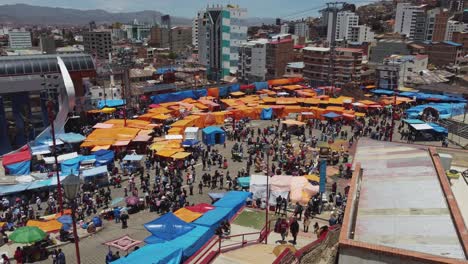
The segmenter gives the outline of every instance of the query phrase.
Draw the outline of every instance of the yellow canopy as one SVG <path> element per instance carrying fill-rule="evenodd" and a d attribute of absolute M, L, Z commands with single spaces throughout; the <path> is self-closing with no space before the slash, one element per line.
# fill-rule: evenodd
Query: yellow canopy
<path fill-rule="evenodd" d="M 37 227 L 43 231 L 47 233 L 47 232 L 51 232 L 56 231 L 61 229 L 62 225 L 62 223 L 61 223 L 54 219 L 55 220 L 43 221 L 33 220 L 29 220 L 26 225 L 29 226 L 33 226 Z"/>
<path fill-rule="evenodd" d="M 319 182 L 320 181 L 320 177 L 318 175 L 314 174 L 310 174 L 308 175 L 304 175 L 304 177 L 308 180 Z"/>
<path fill-rule="evenodd" d="M 246 94 L 242 92 L 231 92 L 233 93 L 229 93 L 233 96 L 242 96 Z"/>
<path fill-rule="evenodd" d="M 187 152 L 179 152 L 171 156 L 174 159 L 183 159 L 191 155 L 191 153 Z"/>
<path fill-rule="evenodd" d="M 191 211 L 185 208 L 181 208 L 174 213 L 174 214 L 182 220 L 189 223 L 194 221 L 203 215 L 203 214 Z"/>
<path fill-rule="evenodd" d="M 163 149 L 159 151 L 158 150 L 156 154 L 162 157 L 171 158 L 175 153 L 179 152 L 179 149 Z"/>
<path fill-rule="evenodd" d="M 116 108 L 105 108 L 101 109 L 101 112 L 104 113 L 108 114 L 112 113 L 116 111 Z"/>
<path fill-rule="evenodd" d="M 355 112 L 355 116 L 360 117 L 364 117 L 367 115 L 365 113 L 359 112 Z"/>
<path fill-rule="evenodd" d="M 306 123 L 302 122 L 296 120 L 288 119 L 280 122 L 283 124 L 290 125 L 296 125 L 301 126 L 306 125 L 304 124 Z"/>
<path fill-rule="evenodd" d="M 150 118 L 160 120 L 166 120 L 172 117 L 170 115 L 162 114 L 156 114 L 158 115 L 154 115 Z"/>
<path fill-rule="evenodd" d="M 101 146 L 96 146 L 91 149 L 91 152 L 95 152 L 99 150 L 106 150 L 110 148 L 112 146 L 110 145 L 105 145 Z"/>

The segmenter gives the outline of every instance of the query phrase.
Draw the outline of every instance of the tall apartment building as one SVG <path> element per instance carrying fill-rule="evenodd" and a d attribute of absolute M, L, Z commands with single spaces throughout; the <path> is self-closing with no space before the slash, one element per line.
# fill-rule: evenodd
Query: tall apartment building
<path fill-rule="evenodd" d="M 446 25 L 446 29 L 445 36 L 444 40 L 449 41 L 451 41 L 453 36 L 453 33 L 456 32 L 464 32 L 468 31 L 468 24 L 466 23 L 461 22 L 453 20 L 449 20 Z"/>
<path fill-rule="evenodd" d="M 238 78 L 244 83 L 250 83 L 260 81 L 265 81 L 266 71 L 266 45 L 269 41 L 266 39 L 256 39 L 258 40 L 249 41 L 241 44 L 239 48 L 239 55 Z"/>
<path fill-rule="evenodd" d="M 285 23 L 286 24 L 281 25 L 280 32 L 280 34 L 289 34 L 289 24 Z"/>
<path fill-rule="evenodd" d="M 348 40 L 350 42 L 361 44 L 365 42 L 370 42 L 374 41 L 375 34 L 372 30 L 371 32 L 371 28 L 365 25 L 357 25 L 359 26 L 354 26 L 350 28 L 350 32 Z"/>
<path fill-rule="evenodd" d="M 209 7 L 201 13 L 198 22 L 198 46 L 199 54 L 198 56 L 200 64 L 205 65 L 208 69 L 208 75 L 210 79 L 221 79 L 226 76 L 237 73 L 239 50 L 240 45 L 247 40 L 247 27 L 242 25 L 247 13 L 247 9 L 232 5 L 222 6 L 218 6 Z"/>
<path fill-rule="evenodd" d="M 198 31 L 199 27 L 198 23 L 201 15 L 200 11 L 194 19 L 193 18 L 192 25 L 192 44 L 195 49 L 198 49 Z"/>
<path fill-rule="evenodd" d="M 427 69 L 428 63 L 428 55 L 392 55 L 384 59 L 383 63 L 377 66 L 376 71 L 376 75 L 377 83 L 379 88 L 387 89 L 396 90 L 401 87 L 403 87 L 409 73 L 419 73 L 419 72 Z"/>
<path fill-rule="evenodd" d="M 278 78 L 282 77 L 285 73 L 287 64 L 294 61 L 294 42 L 290 34 L 289 36 L 281 39 L 281 37 L 273 37 L 273 40 L 266 44 L 266 80 L 271 79 Z"/>
<path fill-rule="evenodd" d="M 14 49 L 31 48 L 32 46 L 31 34 L 30 32 L 23 29 L 19 30 L 13 30 L 8 32 L 9 40 L 9 44 L 10 48 Z"/>
<path fill-rule="evenodd" d="M 344 48 L 336 48 L 334 58 L 334 72 L 330 75 L 329 67 L 330 65 L 330 48 L 320 47 L 305 47 L 303 50 L 305 68 L 304 66 L 303 74 L 305 79 L 317 84 L 329 84 L 334 75 L 334 85 L 339 87 L 351 82 L 352 81 L 359 82 L 361 78 L 361 73 L 363 53 L 362 49 Z"/>
<path fill-rule="evenodd" d="M 171 46 L 174 52 L 182 52 L 187 50 L 192 44 L 192 28 L 190 27 L 174 27 L 171 29 L 172 33 L 172 44 Z"/>
<path fill-rule="evenodd" d="M 416 6 L 412 5 L 409 3 L 398 3 L 395 16 L 395 21 L 394 32 L 406 35 L 408 39 L 421 41 L 425 40 L 426 24 L 426 11 L 424 5 Z"/>
<path fill-rule="evenodd" d="M 359 16 L 353 12 L 347 11 L 337 12 L 336 23 L 336 31 L 335 40 L 339 40 L 350 39 L 351 35 L 351 27 L 358 26 L 359 20 Z M 327 34 L 327 40 L 329 43 L 332 39 L 333 17 L 334 16 L 328 13 Z"/>
<path fill-rule="evenodd" d="M 39 43 L 41 51 L 44 54 L 55 54 L 56 52 L 56 46 L 54 38 L 49 36 L 40 36 L 39 39 Z"/>
<path fill-rule="evenodd" d="M 97 56 L 97 58 L 102 59 L 108 59 L 108 54 L 112 52 L 112 47 L 111 32 L 92 32 L 88 31 L 83 33 L 83 43 L 85 52 L 89 54 Z"/>
<path fill-rule="evenodd" d="M 309 35 L 310 31 L 308 23 L 301 21 L 302 22 L 295 23 L 294 26 L 294 35 L 305 38 L 305 40 L 309 39 Z"/>
<path fill-rule="evenodd" d="M 462 55 L 464 56 L 468 54 L 468 32 L 454 32 L 452 38 L 453 42 L 457 43 L 462 44 L 463 49 L 463 53 Z"/>
<path fill-rule="evenodd" d="M 127 32 L 127 38 L 134 41 L 141 41 L 145 39 L 149 38 L 152 26 L 150 25 L 139 23 L 135 18 L 135 21 L 131 24 L 126 24 L 121 28 Z"/>

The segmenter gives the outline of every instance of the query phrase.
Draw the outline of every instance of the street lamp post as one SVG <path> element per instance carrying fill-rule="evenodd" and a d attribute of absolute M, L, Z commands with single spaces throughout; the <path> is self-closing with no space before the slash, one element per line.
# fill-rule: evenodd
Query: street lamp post
<path fill-rule="evenodd" d="M 67 177 L 63 182 L 63 186 L 66 198 L 68 199 L 71 204 L 72 210 L 72 217 L 73 233 L 75 246 L 77 263 L 81 264 L 79 246 L 79 238 L 77 234 L 76 221 L 76 197 L 79 191 L 80 185 L 80 177 L 72 174 Z"/>
<path fill-rule="evenodd" d="M 48 84 L 46 78 L 50 79 L 51 78 L 57 79 L 59 76 L 43 75 L 42 76 L 44 79 L 44 83 L 41 84 L 46 88 L 47 98 L 47 112 L 50 126 L 51 130 L 52 143 L 55 169 L 57 180 L 57 188 L 58 196 L 59 210 L 63 215 L 63 206 L 62 191 L 60 178 L 59 171 L 59 167 L 57 151 L 56 147 L 55 126 L 54 127 L 55 115 L 54 110 L 55 106 L 54 101 L 54 97 L 51 93 L 51 90 L 47 86 L 47 85 L 53 89 L 58 89 L 59 85 L 57 84 L 53 85 L 50 83 Z"/>
<path fill-rule="evenodd" d="M 267 178 L 266 199 L 266 206 L 265 225 L 265 244 L 269 243 L 268 242 L 268 236 L 269 226 L 268 228 L 269 220 L 269 176 L 270 178 L 269 169 L 269 160 L 270 150 L 270 146 L 271 145 L 268 144 L 264 145 L 264 150 L 266 154 L 267 163 L 266 174 Z"/>

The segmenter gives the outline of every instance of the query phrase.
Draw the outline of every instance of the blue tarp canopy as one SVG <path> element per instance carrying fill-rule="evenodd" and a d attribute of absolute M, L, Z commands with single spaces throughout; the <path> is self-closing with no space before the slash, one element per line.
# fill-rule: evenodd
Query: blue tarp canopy
<path fill-rule="evenodd" d="M 273 112 L 272 108 L 265 108 L 263 109 L 262 110 L 261 115 L 261 119 L 264 120 L 271 120 L 273 113 Z"/>
<path fill-rule="evenodd" d="M 0 186 L 0 195 L 6 195 L 21 192 L 26 190 L 30 184 L 31 183 L 21 183 L 23 184 L 7 185 Z"/>
<path fill-rule="evenodd" d="M 188 90 L 170 93 L 163 94 L 159 94 L 151 96 L 151 99 L 154 104 L 158 104 L 162 103 L 173 102 L 181 101 L 188 98 L 197 99 L 201 97 L 207 96 L 207 90 L 205 89 L 201 89 L 197 90 Z"/>
<path fill-rule="evenodd" d="M 144 240 L 145 243 L 150 244 L 162 243 L 166 242 L 166 240 L 161 239 L 153 235 L 146 237 Z"/>
<path fill-rule="evenodd" d="M 191 147 L 197 145 L 200 141 L 196 139 L 186 139 L 188 140 L 184 140 L 182 143 L 182 146 L 187 147 Z"/>
<path fill-rule="evenodd" d="M 213 204 L 214 206 L 222 208 L 231 208 L 232 210 L 231 215 L 228 217 L 230 218 L 241 208 L 245 205 L 247 199 L 252 197 L 252 193 L 248 192 L 238 191 L 230 191 L 222 198 L 218 201 Z"/>
<path fill-rule="evenodd" d="M 230 92 L 230 90 L 228 86 L 222 86 L 218 88 L 220 98 L 221 97 L 227 97 Z"/>
<path fill-rule="evenodd" d="M 202 132 L 203 143 L 207 145 L 211 145 L 222 144 L 225 142 L 225 131 L 222 129 L 218 127 L 214 126 L 210 126 L 203 129 Z"/>
<path fill-rule="evenodd" d="M 433 128 L 433 130 L 439 133 L 441 133 L 445 135 L 448 135 L 448 130 L 446 128 L 439 125 L 435 123 L 426 123 Z"/>
<path fill-rule="evenodd" d="M 61 165 L 61 172 L 66 175 L 74 173 L 75 174 L 79 174 L 80 163 L 82 160 L 82 156 L 78 156 L 78 157 L 71 159 L 63 161 L 60 165 Z"/>
<path fill-rule="evenodd" d="M 220 199 L 226 195 L 226 193 L 208 193 L 208 195 L 212 200 L 216 200 Z"/>
<path fill-rule="evenodd" d="M 410 108 L 405 111 L 409 118 L 416 118 L 422 114 L 426 108 L 431 108 L 435 109 L 438 113 L 440 119 L 444 119 L 463 114 L 464 113 L 466 104 L 464 103 L 428 103 L 430 104 L 426 104 L 415 106 Z"/>
<path fill-rule="evenodd" d="M 410 124 L 424 124 L 425 122 L 421 120 L 417 119 L 403 119 L 404 122 Z"/>
<path fill-rule="evenodd" d="M 434 94 L 430 93 L 416 92 L 403 92 L 398 95 L 405 97 L 414 98 L 417 100 L 430 100 L 442 102 L 452 102 L 465 103 L 468 101 L 467 100 L 461 97 L 454 96 L 448 95 Z"/>
<path fill-rule="evenodd" d="M 268 89 L 268 82 L 254 82 L 256 92 L 257 91 L 267 89 Z"/>
<path fill-rule="evenodd" d="M 104 100 L 99 100 L 98 103 L 97 107 L 100 109 L 107 107 L 117 107 L 125 105 L 125 100 L 121 99 L 108 99 Z"/>
<path fill-rule="evenodd" d="M 100 166 L 101 165 L 105 165 L 110 164 L 113 162 L 114 156 L 114 152 L 110 150 L 99 150 L 93 153 L 95 155 L 96 159 L 96 165 Z"/>
<path fill-rule="evenodd" d="M 30 190 L 42 188 L 50 186 L 52 182 L 52 179 L 46 179 L 44 180 L 39 180 L 31 182 L 31 183 L 27 188 L 27 190 Z"/>
<path fill-rule="evenodd" d="M 188 232 L 196 227 L 192 224 L 187 223 L 176 216 L 170 212 L 152 221 L 145 224 L 144 223 L 144 227 L 154 236 L 160 239 L 167 240 L 171 240 Z"/>
<path fill-rule="evenodd" d="M 236 83 L 237 84 L 233 84 L 228 87 L 230 87 L 229 90 L 230 88 L 230 93 L 235 92 L 241 91 L 240 90 L 240 84 Z"/>
<path fill-rule="evenodd" d="M 107 174 L 107 166 L 105 165 L 103 166 L 101 166 L 86 170 L 84 170 L 82 171 L 82 175 L 84 178 L 89 177 L 99 176 L 100 175 Z"/>
<path fill-rule="evenodd" d="M 242 188 L 246 188 L 250 186 L 250 177 L 240 177 L 238 178 L 237 179 L 238 185 Z"/>
<path fill-rule="evenodd" d="M 394 91 L 381 89 L 377 89 L 370 91 L 375 94 L 384 95 L 393 95 L 394 93 Z"/>
<path fill-rule="evenodd" d="M 62 140 L 63 142 L 68 143 L 78 143 L 83 141 L 87 138 L 83 136 L 83 135 L 75 133 L 66 133 L 62 134 L 58 134 L 57 137 L 58 138 Z"/>
<path fill-rule="evenodd" d="M 229 208 L 217 207 L 216 208 L 205 213 L 199 218 L 192 223 L 194 224 L 209 227 L 215 229 L 216 229 L 223 220 L 228 220 L 230 215 L 233 214 L 230 212 L 234 209 L 233 208 Z"/>
<path fill-rule="evenodd" d="M 126 257 L 121 257 L 121 258 L 110 263 L 114 264 L 141 264 L 145 263 L 156 264 L 180 264 L 182 260 L 182 249 L 178 248 L 173 248 L 172 245 L 160 244 L 156 244 L 152 245 L 147 245 L 131 253 Z"/>
<path fill-rule="evenodd" d="M 126 161 L 140 161 L 142 160 L 144 156 L 142 155 L 130 154 L 132 155 L 126 155 L 123 160 Z"/>
<path fill-rule="evenodd" d="M 171 66 L 169 67 L 165 67 L 157 68 L 156 72 L 154 73 L 159 74 L 164 74 L 170 72 L 174 72 L 176 68 Z"/>
<path fill-rule="evenodd" d="M 30 169 L 31 161 L 29 160 L 25 161 L 23 161 L 7 165 L 3 166 L 8 170 L 8 174 L 11 175 L 29 175 L 30 173 Z"/>
<path fill-rule="evenodd" d="M 321 116 L 328 118 L 333 118 L 331 119 L 341 117 L 341 115 L 333 112 L 329 112 L 329 113 L 324 114 Z"/>
<path fill-rule="evenodd" d="M 36 146 L 31 146 L 31 154 L 34 155 L 40 155 L 49 154 L 51 153 L 48 145 L 40 145 Z"/>

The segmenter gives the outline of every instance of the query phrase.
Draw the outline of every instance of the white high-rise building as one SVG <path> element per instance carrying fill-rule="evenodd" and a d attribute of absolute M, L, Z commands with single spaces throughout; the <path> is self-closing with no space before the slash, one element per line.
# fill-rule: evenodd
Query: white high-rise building
<path fill-rule="evenodd" d="M 357 25 L 359 26 L 354 26 L 350 28 L 350 34 L 348 40 L 349 42 L 353 42 L 361 44 L 361 43 L 366 42 L 371 42 L 375 40 L 374 36 L 375 36 L 374 32 L 370 30 L 372 29 L 371 28 L 365 25 Z"/>
<path fill-rule="evenodd" d="M 209 78 L 214 79 L 220 79 L 231 74 L 237 74 L 239 54 L 239 48 L 241 44 L 247 40 L 247 26 L 244 26 L 242 22 L 246 17 L 247 13 L 247 9 L 232 5 L 222 6 L 221 5 L 209 7 L 200 13 L 198 21 L 198 54 L 199 62 L 207 67 Z"/>
<path fill-rule="evenodd" d="M 426 14 L 424 5 L 414 6 L 409 3 L 398 3 L 396 10 L 395 19 L 394 32 L 406 35 L 409 39 L 414 40 L 418 40 L 422 41 L 425 40 L 426 22 Z"/>
<path fill-rule="evenodd" d="M 447 23 L 445 35 L 445 39 L 443 40 L 450 41 L 451 41 L 453 36 L 453 33 L 456 32 L 468 32 L 468 24 L 466 23 L 461 22 L 452 20 L 449 20 Z"/>
<path fill-rule="evenodd" d="M 192 22 L 192 44 L 197 50 L 198 46 L 198 22 L 200 18 L 201 12 L 198 12 L 197 15 Z"/>
<path fill-rule="evenodd" d="M 30 32 L 23 29 L 19 30 L 17 30 L 9 31 L 9 42 L 10 48 L 15 49 L 27 48 L 31 48 L 32 46 L 31 34 Z"/>
<path fill-rule="evenodd" d="M 336 29 L 335 40 L 339 40 L 348 39 L 351 37 L 351 27 L 358 26 L 359 20 L 359 16 L 353 12 L 347 11 L 337 12 L 336 23 Z M 333 16 L 332 16 L 331 12 L 328 16 L 327 39 L 329 43 L 332 39 Z"/>
<path fill-rule="evenodd" d="M 309 39 L 309 26 L 306 22 L 302 21 L 302 22 L 295 23 L 294 28 L 294 34 L 297 36 L 301 37 L 305 37 L 306 40 Z"/>
<path fill-rule="evenodd" d="M 286 22 L 285 24 L 281 25 L 280 32 L 280 34 L 289 34 L 289 26 Z"/>
<path fill-rule="evenodd" d="M 240 80 L 244 82 L 250 82 L 265 81 L 266 69 L 266 44 L 268 43 L 268 39 L 258 39 L 248 42 L 242 43 L 239 49 L 239 62 L 238 75 Z"/>

